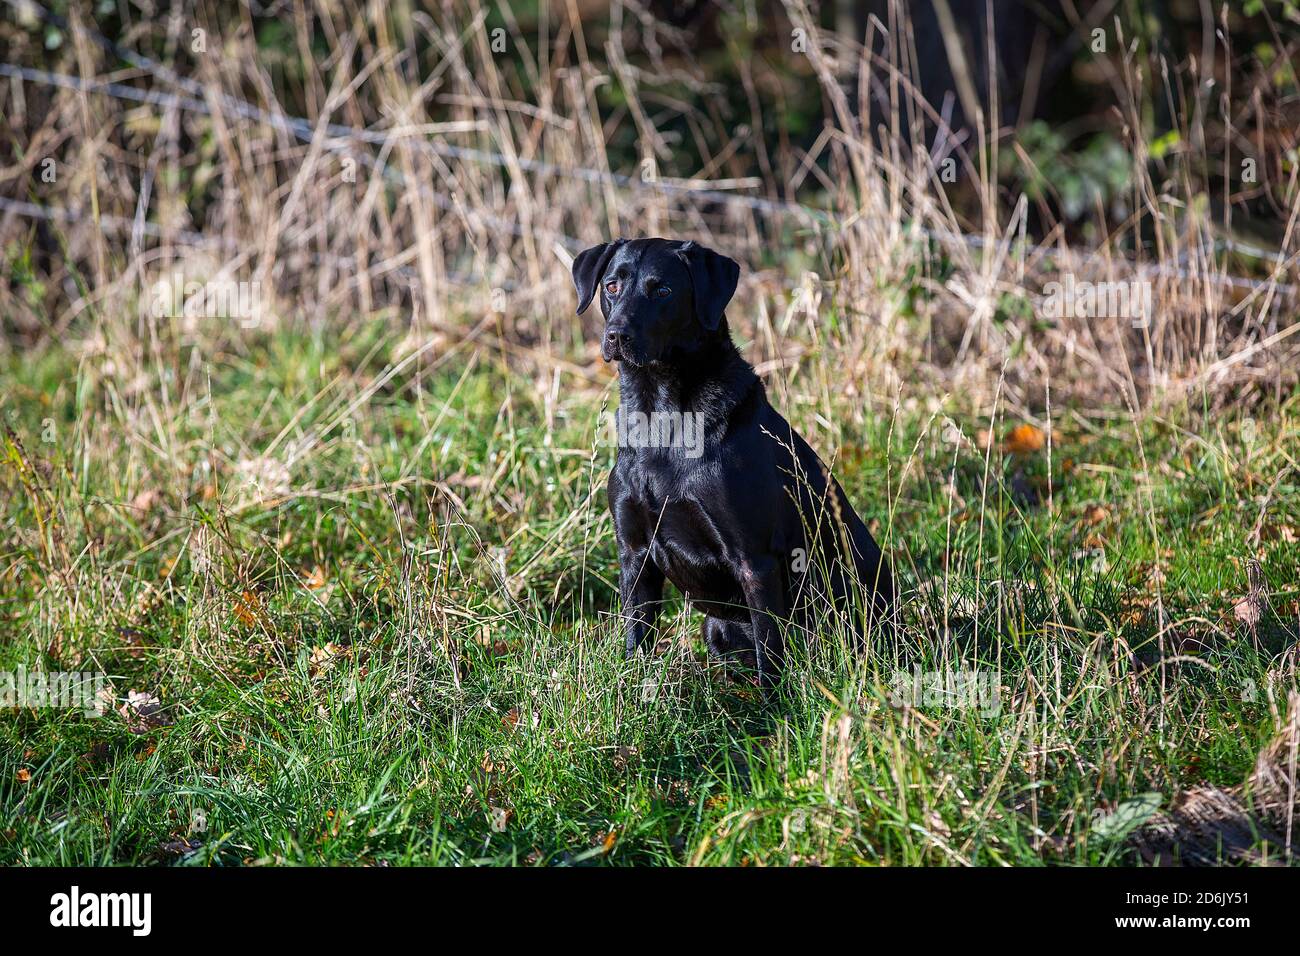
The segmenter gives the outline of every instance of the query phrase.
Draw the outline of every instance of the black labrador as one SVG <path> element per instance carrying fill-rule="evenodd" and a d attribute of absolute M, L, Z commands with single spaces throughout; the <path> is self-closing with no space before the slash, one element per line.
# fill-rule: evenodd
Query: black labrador
<path fill-rule="evenodd" d="M 598 293 L 605 321 L 602 358 L 620 363 L 617 461 L 608 480 L 608 499 L 615 526 L 620 565 L 619 581 L 628 657 L 644 642 L 657 613 L 666 579 L 706 614 L 702 637 L 712 655 L 738 657 L 756 669 L 762 687 L 771 688 L 779 678 L 784 656 L 782 625 L 808 626 L 816 612 L 832 606 L 850 618 L 857 642 L 866 628 L 887 627 L 894 601 L 893 578 L 880 549 L 816 454 L 769 403 L 762 382 L 733 344 L 724 312 L 738 285 L 738 263 L 693 242 L 651 238 L 609 242 L 581 252 L 571 266 L 582 314 Z"/>

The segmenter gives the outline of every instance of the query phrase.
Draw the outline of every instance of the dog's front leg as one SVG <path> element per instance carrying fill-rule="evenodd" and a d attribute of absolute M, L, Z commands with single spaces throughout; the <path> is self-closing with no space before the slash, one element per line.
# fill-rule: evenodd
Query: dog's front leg
<path fill-rule="evenodd" d="M 750 612 L 759 681 L 765 692 L 773 689 L 779 680 L 784 662 L 784 641 L 780 628 L 780 622 L 786 614 L 785 588 L 779 565 L 772 558 L 742 563 L 740 570 L 740 585 Z"/>
<path fill-rule="evenodd" d="M 630 659 L 644 642 L 657 617 L 661 603 L 665 577 L 651 559 L 648 550 L 620 554 L 620 593 L 626 640 L 626 656 Z"/>

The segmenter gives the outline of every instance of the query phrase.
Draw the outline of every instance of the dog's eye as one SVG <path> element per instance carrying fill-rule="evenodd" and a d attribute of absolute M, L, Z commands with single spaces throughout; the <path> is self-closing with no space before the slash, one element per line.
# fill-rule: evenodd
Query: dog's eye
<path fill-rule="evenodd" d="M 606 291 L 611 295 L 616 295 L 619 291 L 620 285 L 618 280 L 611 280 L 605 284 Z"/>
<path fill-rule="evenodd" d="M 660 286 L 655 289 L 655 296 L 661 299 L 669 297 L 672 293 L 672 290 L 666 286 Z"/>

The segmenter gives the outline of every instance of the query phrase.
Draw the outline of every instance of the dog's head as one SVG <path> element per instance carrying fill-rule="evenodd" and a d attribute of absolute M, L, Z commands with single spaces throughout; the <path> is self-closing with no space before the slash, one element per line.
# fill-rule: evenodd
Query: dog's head
<path fill-rule="evenodd" d="M 598 293 L 606 322 L 601 353 L 605 361 L 621 361 L 636 367 L 657 363 L 672 364 L 676 358 L 693 352 L 718 335 L 725 309 L 737 286 L 739 267 L 735 261 L 690 241 L 654 239 L 620 240 L 595 246 L 580 253 L 573 262 L 572 274 L 579 298 L 578 313 L 584 312 Z"/>

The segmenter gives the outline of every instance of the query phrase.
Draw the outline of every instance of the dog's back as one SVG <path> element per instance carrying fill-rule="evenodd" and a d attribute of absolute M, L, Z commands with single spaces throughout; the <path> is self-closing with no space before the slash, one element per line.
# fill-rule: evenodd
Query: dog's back
<path fill-rule="evenodd" d="M 768 411 L 776 427 L 769 429 L 783 447 L 778 459 L 792 503 L 792 519 L 805 529 L 806 552 L 792 566 L 791 585 L 794 609 L 802 607 L 805 613 L 820 611 L 822 599 L 831 601 L 838 614 L 845 615 L 858 636 L 889 624 L 896 600 L 895 586 L 888 561 L 840 485 L 806 441 L 769 404 Z"/>

